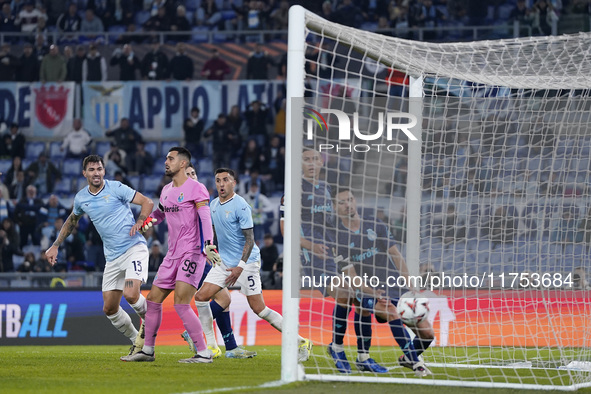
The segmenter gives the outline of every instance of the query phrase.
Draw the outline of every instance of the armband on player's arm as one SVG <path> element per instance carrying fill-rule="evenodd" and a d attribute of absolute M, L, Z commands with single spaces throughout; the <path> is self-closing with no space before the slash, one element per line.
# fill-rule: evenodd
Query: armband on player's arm
<path fill-rule="evenodd" d="M 214 238 L 212 222 L 210 210 L 209 205 L 209 200 L 204 200 L 195 203 L 197 211 L 201 224 L 200 226 L 202 234 L 204 240 L 213 240 Z"/>

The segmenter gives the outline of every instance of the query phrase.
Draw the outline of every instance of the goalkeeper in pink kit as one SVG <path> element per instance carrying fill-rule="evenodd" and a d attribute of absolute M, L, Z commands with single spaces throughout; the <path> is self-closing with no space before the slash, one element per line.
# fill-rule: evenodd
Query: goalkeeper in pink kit
<path fill-rule="evenodd" d="M 191 159 L 191 153 L 183 147 L 172 147 L 167 155 L 165 165 L 165 175 L 172 177 L 172 182 L 163 187 L 158 208 L 144 223 L 143 230 L 166 218 L 169 232 L 168 252 L 159 268 L 150 292 L 147 297 L 147 310 L 145 322 L 145 343 L 142 351 L 133 355 L 122 357 L 122 361 L 154 361 L 155 339 L 162 320 L 162 303 L 174 289 L 174 307 L 190 337 L 193 338 L 197 353 L 194 357 L 178 361 L 182 363 L 212 363 L 212 355 L 205 342 L 201 322 L 190 305 L 199 283 L 206 263 L 206 251 L 218 255 L 212 243 L 213 234 L 209 203 L 209 193 L 204 185 L 187 177 L 185 170 Z"/>

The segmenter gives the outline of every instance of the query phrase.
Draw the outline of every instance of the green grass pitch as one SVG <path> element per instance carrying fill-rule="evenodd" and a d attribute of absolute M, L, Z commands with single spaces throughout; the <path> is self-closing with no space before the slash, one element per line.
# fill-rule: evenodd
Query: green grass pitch
<path fill-rule="evenodd" d="M 216 359 L 213 364 L 180 364 L 177 360 L 191 356 L 187 347 L 157 347 L 156 361 L 152 363 L 125 363 L 118 360 L 128 350 L 123 346 L 66 346 L 22 347 L 2 346 L 0 350 L 0 393 L 147 393 L 151 394 L 172 393 L 223 392 L 307 393 L 343 393 L 377 392 L 401 390 L 415 394 L 431 393 L 436 390 L 438 394 L 458 394 L 480 392 L 500 393 L 533 392 L 533 391 L 420 386 L 365 383 L 300 382 L 285 386 L 270 388 L 260 387 L 265 383 L 280 380 L 280 346 L 251 347 L 259 353 L 255 358 L 246 360 Z M 318 367 L 327 372 L 331 364 L 324 356 L 325 348 L 317 345 L 314 349 L 315 357 L 305 364 L 309 373 L 314 373 Z M 477 370 L 477 376 L 473 370 L 454 369 L 460 378 L 478 379 L 497 374 L 494 370 Z M 375 357 L 387 365 L 395 365 L 395 352 L 376 351 Z M 395 368 L 389 376 L 404 377 L 403 369 Z M 435 347 L 430 357 L 434 360 L 445 350 Z M 542 371 L 539 376 L 549 376 L 548 371 Z M 591 393 L 591 388 L 578 391 Z M 509 377 L 509 370 L 505 370 L 505 375 Z M 355 356 L 350 353 L 350 360 Z"/>

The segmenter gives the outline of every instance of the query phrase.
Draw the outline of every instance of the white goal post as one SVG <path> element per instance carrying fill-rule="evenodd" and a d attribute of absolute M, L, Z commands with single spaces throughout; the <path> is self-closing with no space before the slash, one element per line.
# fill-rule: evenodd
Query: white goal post
<path fill-rule="evenodd" d="M 288 45 L 284 266 L 283 292 L 282 381 L 312 380 L 405 383 L 444 386 L 521 388 L 541 390 L 572 390 L 591 386 L 590 288 L 586 276 L 591 268 L 591 33 L 505 40 L 449 43 L 418 42 L 355 29 L 324 20 L 297 5 L 290 9 Z M 354 371 L 362 329 L 355 321 L 351 305 L 343 346 L 353 373 L 340 373 L 325 348 L 334 341 L 333 302 L 326 283 L 314 282 L 316 266 L 332 267 L 337 255 L 346 255 L 353 264 L 370 264 L 384 258 L 395 266 L 390 247 L 394 244 L 405 259 L 411 276 L 419 278 L 431 303 L 430 319 L 436 338 L 422 356 L 433 375 L 420 378 L 397 363 L 401 351 L 386 324 L 371 323 L 371 358 L 389 370 L 385 373 Z M 351 211 L 339 211 L 335 192 L 350 191 L 362 221 L 358 232 L 347 233 L 342 221 Z M 320 154 L 319 174 L 311 184 L 303 170 L 303 155 L 310 149 Z M 315 350 L 307 362 L 297 364 L 298 334 L 313 340 Z M 326 255 L 302 247 L 302 241 L 325 245 Z M 331 201 L 317 207 L 312 200 L 331 192 Z M 397 287 L 388 285 L 384 291 L 397 291 Z"/>

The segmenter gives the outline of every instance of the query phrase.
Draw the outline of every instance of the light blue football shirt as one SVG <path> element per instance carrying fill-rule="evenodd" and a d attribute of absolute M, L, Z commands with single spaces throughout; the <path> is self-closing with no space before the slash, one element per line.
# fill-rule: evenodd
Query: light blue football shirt
<path fill-rule="evenodd" d="M 91 193 L 88 185 L 75 195 L 73 213 L 77 215 L 88 214 L 100 235 L 103 242 L 106 261 L 112 261 L 123 254 L 134 245 L 141 243 L 146 244 L 145 238 L 138 232 L 133 236 L 129 236 L 129 232 L 136 221 L 129 205 L 135 196 L 136 191 L 117 181 L 105 180 L 103 188 L 96 194 Z"/>
<path fill-rule="evenodd" d="M 236 267 L 242 258 L 242 255 L 245 243 L 245 238 L 242 232 L 243 229 L 249 229 L 254 227 L 250 205 L 240 196 L 235 194 L 232 198 L 220 204 L 219 197 L 214 199 L 210 205 L 211 215 L 217 238 L 219 253 L 224 264 L 229 267 Z M 249 264 L 260 261 L 260 250 L 255 243 L 249 258 L 245 263 Z"/>

